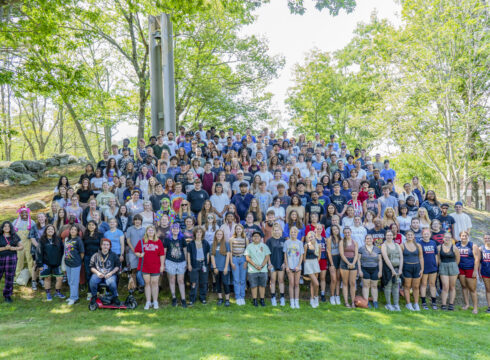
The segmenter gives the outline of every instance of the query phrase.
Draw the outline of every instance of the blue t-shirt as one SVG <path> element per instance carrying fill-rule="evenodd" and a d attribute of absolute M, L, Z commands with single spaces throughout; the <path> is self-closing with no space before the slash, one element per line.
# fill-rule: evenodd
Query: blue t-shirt
<path fill-rule="evenodd" d="M 438 244 L 434 240 L 430 240 L 426 243 L 423 239 L 418 242 L 421 245 L 423 254 L 424 262 L 424 274 L 427 274 L 437 272 L 438 268 L 436 258 L 438 252 L 437 248 Z"/>
<path fill-rule="evenodd" d="M 121 252 L 120 237 L 124 235 L 124 234 L 121 230 L 117 229 L 113 232 L 109 230 L 104 233 L 104 238 L 110 239 L 111 243 L 111 251 L 118 255 L 121 255 Z"/>
<path fill-rule="evenodd" d="M 224 271 L 225 269 L 226 259 L 226 255 L 222 255 L 220 252 L 220 245 L 218 244 L 216 248 L 216 254 L 214 255 L 215 259 L 216 268 L 220 271 Z M 230 252 L 230 248 L 229 243 L 226 243 L 226 251 L 227 253 Z"/>
<path fill-rule="evenodd" d="M 396 176 L 396 172 L 392 169 L 391 168 L 389 169 L 384 169 L 380 171 L 380 176 L 386 181 L 390 180 L 394 180 Z"/>

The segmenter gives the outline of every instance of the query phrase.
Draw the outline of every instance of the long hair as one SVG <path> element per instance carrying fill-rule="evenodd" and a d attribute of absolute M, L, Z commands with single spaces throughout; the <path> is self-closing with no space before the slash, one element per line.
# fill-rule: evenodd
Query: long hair
<path fill-rule="evenodd" d="M 62 243 L 60 237 L 58 237 L 54 225 L 50 224 L 48 225 L 47 225 L 45 230 L 43 234 L 40 239 L 40 244 L 46 245 L 48 242 L 47 230 L 49 227 L 53 228 L 54 232 L 53 237 L 53 242 L 55 246 L 61 246 Z"/>
<path fill-rule="evenodd" d="M 84 242 L 90 238 L 90 232 L 88 228 L 89 223 L 90 224 L 93 224 L 95 227 L 93 235 L 94 238 L 97 238 L 99 233 L 98 227 L 97 223 L 93 220 L 91 220 L 87 222 L 87 226 L 83 235 L 83 238 Z"/>
<path fill-rule="evenodd" d="M 297 229 L 302 229 L 303 227 L 303 225 L 301 221 L 298 212 L 295 210 L 291 210 L 288 216 L 287 223 L 289 226 L 289 228 L 290 230 L 293 226 L 299 228 Z M 292 218 L 292 214 L 293 212 L 296 213 L 297 217 L 296 221 L 293 221 Z"/>
<path fill-rule="evenodd" d="M 144 243 L 147 243 L 149 240 L 156 241 L 158 240 L 158 238 L 155 226 L 153 225 L 151 225 L 146 228 L 144 236 Z M 153 228 L 154 232 L 153 239 L 150 239 L 148 234 L 148 230 L 151 228 Z"/>
<path fill-rule="evenodd" d="M 330 234 L 332 239 L 335 244 L 339 244 L 339 243 L 341 240 L 342 239 L 340 233 L 340 227 L 337 225 L 331 225 Z M 339 231 L 338 234 L 334 234 L 332 230 L 335 226 L 338 230 Z"/>
<path fill-rule="evenodd" d="M 1 225 L 0 231 L 0 235 L 4 236 L 3 229 L 6 224 L 8 224 L 10 227 L 10 236 L 12 236 L 13 237 L 16 233 L 12 224 L 10 221 L 4 221 Z"/>
<path fill-rule="evenodd" d="M 224 236 L 224 232 L 221 230 L 217 230 L 215 234 L 213 239 L 212 250 L 212 255 L 215 256 L 216 256 L 216 249 L 218 244 L 217 233 L 220 232 L 221 232 L 223 236 L 220 242 L 220 249 L 219 251 L 221 255 L 225 255 L 227 254 L 226 245 L 226 241 Z"/>

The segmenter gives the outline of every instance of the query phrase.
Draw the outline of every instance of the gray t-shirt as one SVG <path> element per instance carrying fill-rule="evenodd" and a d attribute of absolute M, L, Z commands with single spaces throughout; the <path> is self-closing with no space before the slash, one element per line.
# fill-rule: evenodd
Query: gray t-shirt
<path fill-rule="evenodd" d="M 142 227 L 138 229 L 134 226 L 132 226 L 127 229 L 126 234 L 126 238 L 129 239 L 129 240 L 133 247 L 134 248 L 141 239 L 143 239 L 145 232 L 145 227 Z"/>
<path fill-rule="evenodd" d="M 361 266 L 367 268 L 374 268 L 378 266 L 379 264 L 379 256 L 381 253 L 380 249 L 376 246 L 373 246 L 373 248 L 371 252 L 369 252 L 365 245 L 359 249 L 359 253 L 361 256 Z"/>
<path fill-rule="evenodd" d="M 395 210 L 398 206 L 398 200 L 393 196 L 389 195 L 387 199 L 383 196 L 381 196 L 378 200 L 381 206 L 381 214 L 378 214 L 382 217 L 384 214 L 385 210 L 387 207 L 391 207 Z"/>
<path fill-rule="evenodd" d="M 293 240 L 289 239 L 285 241 L 283 248 L 283 252 L 286 253 L 289 268 L 291 269 L 295 269 L 297 267 L 304 252 L 304 248 L 302 242 L 298 240 Z"/>

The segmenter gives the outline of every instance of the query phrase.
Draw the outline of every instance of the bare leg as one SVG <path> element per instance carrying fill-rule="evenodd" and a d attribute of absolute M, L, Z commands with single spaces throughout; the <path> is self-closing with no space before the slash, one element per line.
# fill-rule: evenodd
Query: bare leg
<path fill-rule="evenodd" d="M 143 277 L 145 284 L 145 289 L 144 287 L 146 301 L 149 302 L 151 302 L 151 276 L 148 274 L 144 274 Z"/>
<path fill-rule="evenodd" d="M 356 284 L 357 270 L 349 270 L 349 277 L 348 286 L 350 291 L 350 295 L 352 303 L 352 307 L 355 307 L 354 300 L 356 292 Z"/>
<path fill-rule="evenodd" d="M 334 268 L 330 267 L 329 269 L 330 275 L 330 290 L 331 296 L 335 296 L 335 294 L 337 283 L 337 270 Z"/>
<path fill-rule="evenodd" d="M 478 313 L 478 298 L 476 290 L 477 280 L 476 278 L 467 278 L 466 281 L 468 288 L 470 296 L 471 295 L 473 306 L 473 313 L 476 314 Z"/>
<path fill-rule="evenodd" d="M 405 278 L 404 281 L 404 294 L 406 301 L 407 305 L 411 303 L 410 292 L 411 286 L 412 288 L 412 278 Z"/>
<path fill-rule="evenodd" d="M 447 305 L 447 301 L 449 290 L 450 276 L 442 275 L 441 276 L 442 289 L 441 294 L 441 302 L 443 306 Z"/>
<path fill-rule="evenodd" d="M 179 288 L 180 296 L 181 294 L 181 299 L 185 300 L 185 289 L 184 274 L 181 274 L 177 275 L 177 280 Z"/>
<path fill-rule="evenodd" d="M 170 289 L 172 298 L 174 298 L 176 297 L 175 292 L 175 275 L 172 275 L 167 273 L 169 284 Z"/>
<path fill-rule="evenodd" d="M 343 284 L 342 291 L 344 299 L 344 302 L 346 306 L 349 305 L 348 296 L 349 276 L 349 271 L 347 270 L 341 269 L 340 271 Z"/>
<path fill-rule="evenodd" d="M 459 278 L 462 288 L 463 291 L 464 305 L 462 308 L 463 310 L 467 310 L 469 307 L 469 290 L 467 286 L 466 277 L 463 275 L 459 275 Z"/>
<path fill-rule="evenodd" d="M 414 302 L 415 303 L 417 304 L 419 301 L 419 294 L 420 282 L 420 278 L 416 278 L 418 279 L 413 279 L 412 283 L 413 287 L 412 285 L 413 290 Z"/>
<path fill-rule="evenodd" d="M 378 282 L 377 280 L 375 281 L 371 281 L 371 294 L 373 298 L 373 302 L 377 302 L 378 300 Z"/>
<path fill-rule="evenodd" d="M 158 301 L 159 285 L 159 277 L 161 276 L 153 276 L 155 277 L 151 277 L 151 290 L 153 301 L 156 302 Z"/>
<path fill-rule="evenodd" d="M 366 299 L 370 298 L 369 297 L 369 293 L 370 285 L 371 281 L 367 279 L 363 279 L 362 294 L 362 296 Z"/>
<path fill-rule="evenodd" d="M 456 294 L 455 283 L 456 285 L 457 276 L 450 276 L 449 279 L 449 302 L 450 304 L 454 304 L 454 302 Z"/>

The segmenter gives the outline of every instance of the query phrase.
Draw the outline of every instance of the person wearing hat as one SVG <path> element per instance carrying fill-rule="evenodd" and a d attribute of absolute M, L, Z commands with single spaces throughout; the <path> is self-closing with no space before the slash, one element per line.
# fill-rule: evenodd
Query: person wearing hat
<path fill-rule="evenodd" d="M 442 230 L 447 233 L 450 233 L 454 239 L 454 226 L 455 222 L 454 218 L 450 215 L 448 214 L 449 204 L 445 203 L 444 203 L 440 205 L 441 211 L 441 213 L 435 218 L 440 221 Z"/>
<path fill-rule="evenodd" d="M 257 296 L 260 295 L 260 305 L 264 307 L 265 305 L 265 288 L 267 283 L 268 273 L 267 265 L 269 261 L 270 253 L 269 247 L 262 241 L 262 234 L 258 231 L 254 231 L 252 235 L 252 242 L 246 247 L 245 252 L 246 260 L 248 264 L 248 280 L 250 285 L 252 296 L 254 306 L 258 306 Z"/>
<path fill-rule="evenodd" d="M 120 149 L 122 156 L 118 161 L 118 167 L 122 174 L 123 173 L 124 173 L 128 164 L 131 163 L 134 165 L 135 165 L 134 159 L 133 158 L 130 154 L 130 149 L 126 147 L 127 148 Z"/>
<path fill-rule="evenodd" d="M 34 262 L 31 251 L 32 244 L 37 245 L 38 235 L 37 227 L 35 221 L 31 219 L 31 210 L 26 207 L 21 207 L 17 212 L 18 216 L 19 217 L 12 222 L 12 229 L 21 240 L 22 247 L 23 248 L 17 251 L 17 261 L 15 275 L 16 279 L 18 277 L 26 264 L 32 277 L 34 269 Z"/>
<path fill-rule="evenodd" d="M 134 153 L 132 149 L 130 147 L 129 149 L 130 140 L 128 138 L 124 138 L 126 139 L 123 139 L 123 147 L 119 149 L 119 153 L 122 154 L 123 154 L 124 150 L 127 149 L 129 156 L 134 159 Z"/>
<path fill-rule="evenodd" d="M 467 214 L 463 213 L 463 202 L 459 201 L 455 203 L 455 212 L 450 214 L 450 215 L 454 220 L 453 230 L 454 234 L 454 238 L 458 241 L 460 241 L 460 233 L 465 231 L 469 234 L 471 234 L 472 223 L 471 219 Z"/>
<path fill-rule="evenodd" d="M 382 189 L 385 184 L 386 186 L 386 182 L 380 176 L 380 170 L 379 170 L 375 168 L 373 171 L 373 178 L 370 182 L 369 187 L 374 189 L 376 197 L 378 198 L 382 196 Z"/>

